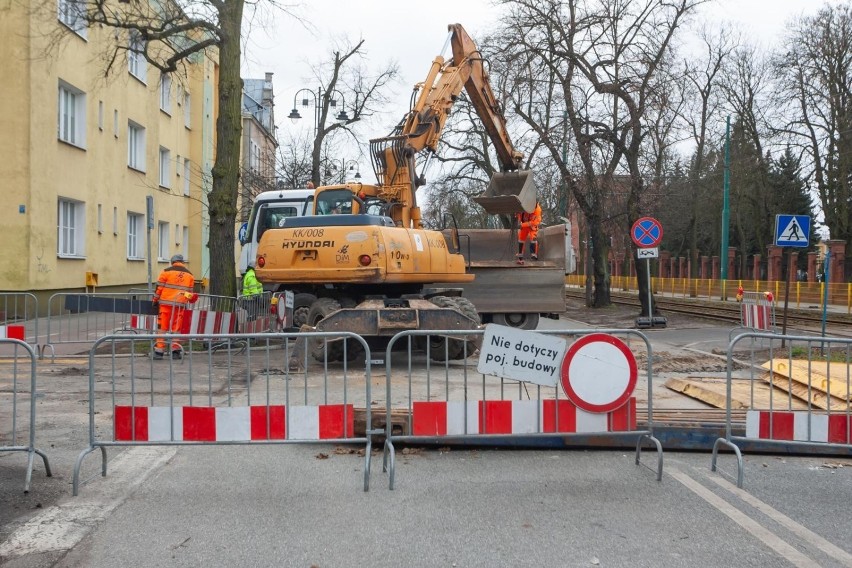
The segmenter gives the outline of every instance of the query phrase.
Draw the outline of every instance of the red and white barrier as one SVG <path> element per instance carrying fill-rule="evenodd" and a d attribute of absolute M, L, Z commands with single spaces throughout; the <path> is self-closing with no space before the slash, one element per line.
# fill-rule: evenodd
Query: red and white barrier
<path fill-rule="evenodd" d="M 157 331 L 158 321 L 158 317 L 153 315 L 131 315 L 130 322 L 131 329 L 147 331 Z"/>
<path fill-rule="evenodd" d="M 0 338 L 5 339 L 17 339 L 21 341 L 25 341 L 25 327 L 22 325 L 0 325 Z"/>
<path fill-rule="evenodd" d="M 237 321 L 235 314 L 227 312 L 219 312 L 204 310 L 185 310 L 183 317 L 180 333 L 185 334 L 211 335 L 235 333 Z M 158 317 L 154 315 L 130 315 L 131 328 L 141 330 L 154 332 L 158 331 Z"/>
<path fill-rule="evenodd" d="M 758 330 L 771 330 L 773 325 L 771 307 L 766 305 L 758 305 L 743 303 L 741 307 L 742 327 Z"/>
<path fill-rule="evenodd" d="M 805 411 L 748 411 L 746 415 L 746 437 L 760 439 L 787 441 L 800 441 L 847 444 L 852 443 L 852 423 L 845 414 L 818 414 Z"/>
<path fill-rule="evenodd" d="M 172 407 L 116 406 L 114 416 L 114 440 L 143 442 L 172 441 L 213 442 L 267 440 L 317 440 L 350 438 L 354 436 L 354 407 L 350 404 L 311 406 L 291 406 L 288 410 L 284 405 L 240 407 Z M 287 429 L 287 415 L 289 411 L 289 433 Z"/>
<path fill-rule="evenodd" d="M 412 407 L 412 434 L 416 436 L 447 436 L 471 434 L 518 434 L 541 433 L 586 433 L 631 431 L 636 429 L 636 399 L 631 397 L 622 407 L 607 413 L 594 413 L 586 412 L 567 400 L 517 400 L 428 402 L 414 401 Z"/>

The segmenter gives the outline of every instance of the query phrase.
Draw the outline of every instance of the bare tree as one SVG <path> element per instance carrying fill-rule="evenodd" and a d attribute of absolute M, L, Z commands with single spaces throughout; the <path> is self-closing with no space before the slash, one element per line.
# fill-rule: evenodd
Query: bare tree
<path fill-rule="evenodd" d="M 652 106 L 664 100 L 660 91 L 667 86 L 658 80 L 662 69 L 669 64 L 668 57 L 676 31 L 686 17 L 702 0 L 582 1 L 576 0 L 566 2 L 521 0 L 506 3 L 510 11 L 501 29 L 508 45 L 501 56 L 505 73 L 520 73 L 512 88 L 514 110 L 538 135 L 559 169 L 588 224 L 594 262 L 594 307 L 603 307 L 610 303 L 608 258 L 610 242 L 607 226 L 614 220 L 613 197 L 627 187 L 621 218 L 629 225 L 641 216 L 648 172 L 642 158 L 650 128 Z M 541 126 L 534 110 L 556 108 L 563 105 L 571 135 L 576 142 L 570 158 L 563 157 L 563 147 Z M 639 271 L 640 297 L 646 304 L 648 282 Z"/>
<path fill-rule="evenodd" d="M 812 182 L 818 193 L 824 218 L 833 239 L 843 239 L 847 242 L 846 259 L 852 258 L 852 7 L 848 3 L 836 5 L 827 4 L 814 16 L 801 18 L 790 25 L 786 41 L 787 51 L 778 55 L 775 61 L 775 68 L 782 77 L 779 86 L 782 102 L 792 118 L 782 126 L 807 158 L 809 169 L 804 176 Z"/>

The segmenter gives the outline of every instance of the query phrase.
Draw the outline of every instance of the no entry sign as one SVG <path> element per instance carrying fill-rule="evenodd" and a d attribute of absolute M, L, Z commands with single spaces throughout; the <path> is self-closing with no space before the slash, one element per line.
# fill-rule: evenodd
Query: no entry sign
<path fill-rule="evenodd" d="M 600 413 L 610 412 L 622 406 L 630 397 L 635 387 L 637 379 L 637 367 L 635 358 L 624 342 L 613 336 L 601 333 L 593 333 L 580 338 L 569 347 L 563 361 L 561 377 L 563 389 L 567 397 L 578 407 L 589 412 Z"/>

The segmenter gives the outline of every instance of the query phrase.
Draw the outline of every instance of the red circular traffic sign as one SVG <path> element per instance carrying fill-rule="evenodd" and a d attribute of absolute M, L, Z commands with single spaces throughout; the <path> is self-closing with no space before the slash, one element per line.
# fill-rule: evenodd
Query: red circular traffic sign
<path fill-rule="evenodd" d="M 636 246 L 642 248 L 650 248 L 658 246 L 662 239 L 663 231 L 661 224 L 655 219 L 651 217 L 642 217 L 635 222 L 631 229 L 631 238 Z"/>
<path fill-rule="evenodd" d="M 638 372 L 635 357 L 624 342 L 613 336 L 601 333 L 593 333 L 580 338 L 569 347 L 563 360 L 561 382 L 566 396 L 579 408 L 588 412 L 601 413 L 610 412 L 619 408 L 628 400 L 636 386 Z"/>

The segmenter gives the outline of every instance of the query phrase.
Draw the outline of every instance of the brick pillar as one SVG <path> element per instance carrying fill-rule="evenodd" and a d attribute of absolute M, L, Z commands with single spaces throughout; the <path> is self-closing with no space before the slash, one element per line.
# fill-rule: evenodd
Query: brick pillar
<path fill-rule="evenodd" d="M 670 258 L 669 261 L 669 273 L 671 278 L 675 278 L 677 277 L 676 272 L 676 263 L 675 265 L 676 259 L 674 258 Z"/>
<path fill-rule="evenodd" d="M 705 255 L 706 256 L 701 256 L 700 263 L 700 272 L 699 276 L 703 279 L 708 279 L 711 277 L 710 266 L 710 257 Z"/>
<path fill-rule="evenodd" d="M 806 254 L 808 255 L 807 266 L 807 277 L 809 282 L 816 282 L 816 270 L 817 260 L 819 253 L 816 251 L 810 251 Z"/>
<path fill-rule="evenodd" d="M 658 266 L 658 276 L 661 278 L 670 278 L 670 272 L 668 271 L 669 261 L 672 254 L 668 251 L 661 251 Z"/>
<path fill-rule="evenodd" d="M 788 265 L 789 277 L 791 282 L 796 282 L 798 269 L 797 270 L 798 263 L 798 259 L 799 251 L 793 251 L 790 253 L 790 257 Z"/>
<path fill-rule="evenodd" d="M 768 256 L 767 265 L 767 280 L 772 281 L 777 281 L 781 279 L 781 268 L 783 248 L 776 245 L 767 245 L 767 252 Z"/>
<path fill-rule="evenodd" d="M 678 257 L 678 276 L 681 278 L 686 278 L 688 273 L 686 271 L 687 266 L 686 261 L 688 260 L 684 257 Z"/>
<path fill-rule="evenodd" d="M 728 274 L 728 279 L 737 279 L 736 270 L 736 247 L 729 247 L 728 252 Z"/>
<path fill-rule="evenodd" d="M 713 255 L 711 262 L 712 262 L 711 277 L 714 281 L 720 278 L 720 271 L 719 256 Z"/>
<path fill-rule="evenodd" d="M 760 272 L 761 266 L 761 256 L 762 255 L 758 254 L 753 255 L 752 270 L 752 280 L 761 280 L 761 276 Z"/>
<path fill-rule="evenodd" d="M 845 282 L 845 271 L 844 267 L 845 263 L 845 240 L 833 239 L 826 242 L 831 252 L 830 261 L 830 283 L 840 283 Z"/>

